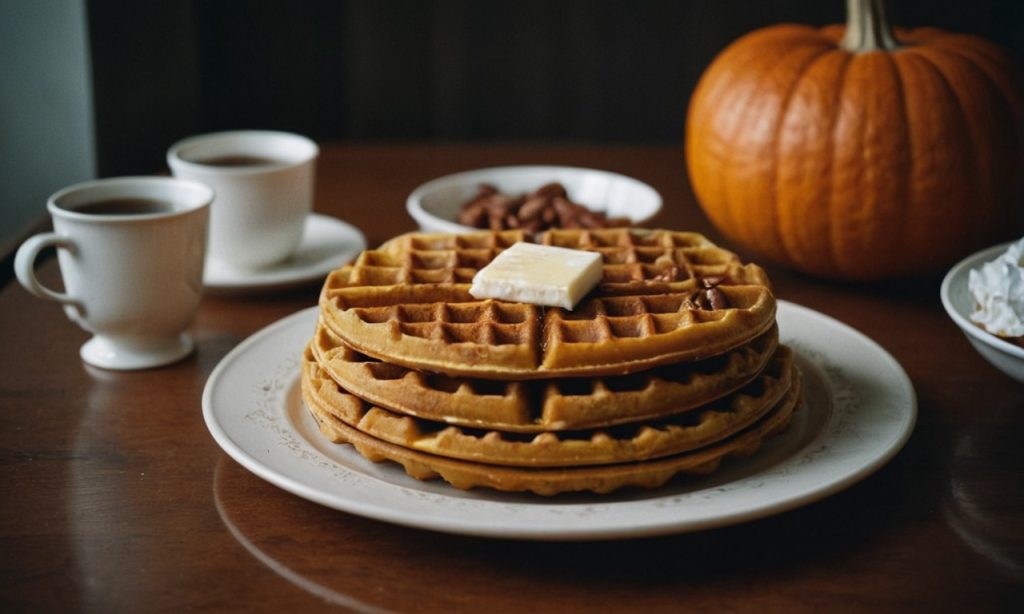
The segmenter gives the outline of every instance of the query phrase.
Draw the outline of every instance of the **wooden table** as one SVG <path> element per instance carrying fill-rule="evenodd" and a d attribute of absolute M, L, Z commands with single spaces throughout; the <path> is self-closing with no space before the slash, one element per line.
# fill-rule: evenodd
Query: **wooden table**
<path fill-rule="evenodd" d="M 522 542 L 455 536 L 396 526 L 328 509 L 282 491 L 244 469 L 218 448 L 201 419 L 200 395 L 211 371 L 232 347 L 267 324 L 316 303 L 317 284 L 274 294 L 204 298 L 193 330 L 199 347 L 193 356 L 171 367 L 135 373 L 107 372 L 82 365 L 76 352 L 87 336 L 68 321 L 57 306 L 37 300 L 11 281 L 0 292 L 0 401 L 0 568 L 0 610 L 38 611 L 318 610 L 337 606 L 357 610 L 433 611 L 668 610 L 688 608 L 712 611 L 879 610 L 1008 610 L 1024 596 L 1024 389 L 983 362 L 944 313 L 938 298 L 938 280 L 867 286 L 826 283 L 769 267 L 778 296 L 833 316 L 873 337 L 902 363 L 916 387 L 920 411 L 916 430 L 901 454 L 874 475 L 831 498 L 774 517 L 704 532 L 626 541 L 567 543 Z M 372 245 L 415 226 L 404 211 L 404 197 L 421 182 L 446 173 L 495 164 L 546 163 L 601 167 L 642 178 L 664 194 L 666 205 L 655 225 L 698 230 L 720 240 L 697 209 L 686 180 L 681 147 L 353 145 L 325 143 L 319 169 L 316 209 L 359 225 Z M 42 279 L 58 283 L 56 262 L 42 265 Z"/>

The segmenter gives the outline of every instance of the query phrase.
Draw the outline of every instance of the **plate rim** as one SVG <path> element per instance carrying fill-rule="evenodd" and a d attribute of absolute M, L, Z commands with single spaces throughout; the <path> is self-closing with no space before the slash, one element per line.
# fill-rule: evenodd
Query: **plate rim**
<path fill-rule="evenodd" d="M 465 518 L 444 516 L 418 517 L 407 511 L 397 510 L 334 492 L 325 492 L 300 480 L 277 471 L 237 443 L 219 419 L 212 398 L 221 377 L 238 361 L 246 358 L 250 348 L 279 331 L 306 320 L 312 325 L 318 308 L 314 306 L 301 310 L 270 324 L 246 338 L 221 359 L 209 376 L 202 395 L 202 409 L 207 428 L 220 447 L 237 462 L 255 475 L 288 492 L 330 508 L 394 524 L 448 533 L 486 537 L 541 540 L 581 540 L 634 538 L 697 531 L 742 523 L 792 510 L 836 494 L 871 475 L 887 463 L 902 449 L 912 433 L 917 419 L 917 397 L 912 382 L 896 359 L 872 339 L 846 324 L 827 315 L 791 302 L 779 300 L 780 310 L 792 310 L 796 316 L 816 318 L 828 326 L 837 326 L 886 362 L 886 372 L 893 374 L 891 384 L 906 398 L 896 436 L 888 446 L 863 465 L 827 483 L 781 499 L 767 501 L 717 515 L 712 518 L 675 522 L 666 521 L 635 527 L 611 526 L 578 526 L 545 531 L 543 527 L 502 526 L 481 522 L 467 523 Z M 306 443 L 311 452 L 340 471 L 360 475 L 375 482 L 380 480 L 342 466 L 322 455 L 316 447 Z M 514 507 L 527 504 L 487 499 L 486 496 L 471 501 Z M 583 504 L 589 508 L 609 507 L 623 502 L 609 501 Z M 416 491 L 414 487 L 381 482 L 387 488 Z M 811 444 L 822 438 L 829 425 L 827 420 L 825 425 L 810 440 Z M 784 463 L 799 455 L 801 449 L 778 462 Z M 562 502 L 559 507 L 566 509 L 575 504 Z M 640 502 L 656 502 L 660 498 L 652 497 Z M 537 508 L 545 506 L 544 499 L 538 499 Z M 298 364 L 296 360 L 294 380 L 298 379 Z"/>

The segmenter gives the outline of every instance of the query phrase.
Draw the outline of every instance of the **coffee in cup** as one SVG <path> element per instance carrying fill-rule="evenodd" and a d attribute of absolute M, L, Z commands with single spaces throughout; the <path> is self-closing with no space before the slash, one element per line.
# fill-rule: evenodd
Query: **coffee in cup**
<path fill-rule="evenodd" d="M 174 204 L 168 201 L 143 198 L 114 198 L 88 203 L 74 207 L 75 212 L 93 215 L 146 215 L 173 212 Z"/>

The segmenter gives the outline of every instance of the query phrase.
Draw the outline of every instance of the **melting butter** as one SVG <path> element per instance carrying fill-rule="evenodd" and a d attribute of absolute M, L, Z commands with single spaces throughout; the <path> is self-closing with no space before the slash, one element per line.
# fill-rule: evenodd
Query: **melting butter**
<path fill-rule="evenodd" d="M 570 310 L 592 289 L 600 282 L 602 275 L 602 258 L 600 253 L 519 242 L 499 254 L 473 278 L 470 294 L 477 298 L 489 298 L 547 306 L 561 307 Z"/>

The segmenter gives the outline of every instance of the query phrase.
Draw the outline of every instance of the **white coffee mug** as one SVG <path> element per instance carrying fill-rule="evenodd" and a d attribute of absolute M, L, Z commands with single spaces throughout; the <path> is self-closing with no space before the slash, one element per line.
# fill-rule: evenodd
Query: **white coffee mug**
<path fill-rule="evenodd" d="M 37 296 L 62 303 L 68 317 L 94 336 L 79 350 L 83 361 L 99 367 L 122 370 L 149 368 L 174 362 L 190 354 L 194 344 L 187 331 L 200 302 L 210 205 L 215 195 L 209 187 L 196 182 L 166 177 L 125 177 L 92 181 L 67 187 L 51 196 L 46 205 L 53 222 L 54 231 L 33 236 L 20 246 L 15 259 L 15 271 L 20 284 Z M 55 246 L 65 292 L 51 290 L 40 283 L 33 268 L 41 250 Z"/>
<path fill-rule="evenodd" d="M 300 244 L 306 219 L 313 210 L 315 163 L 320 151 L 314 142 L 304 136 L 274 131 L 232 131 L 191 137 L 172 145 L 167 154 L 167 162 L 174 176 L 199 181 L 213 188 L 216 195 L 211 211 L 208 257 L 215 266 L 246 270 L 260 269 L 279 263 L 292 254 Z"/>

